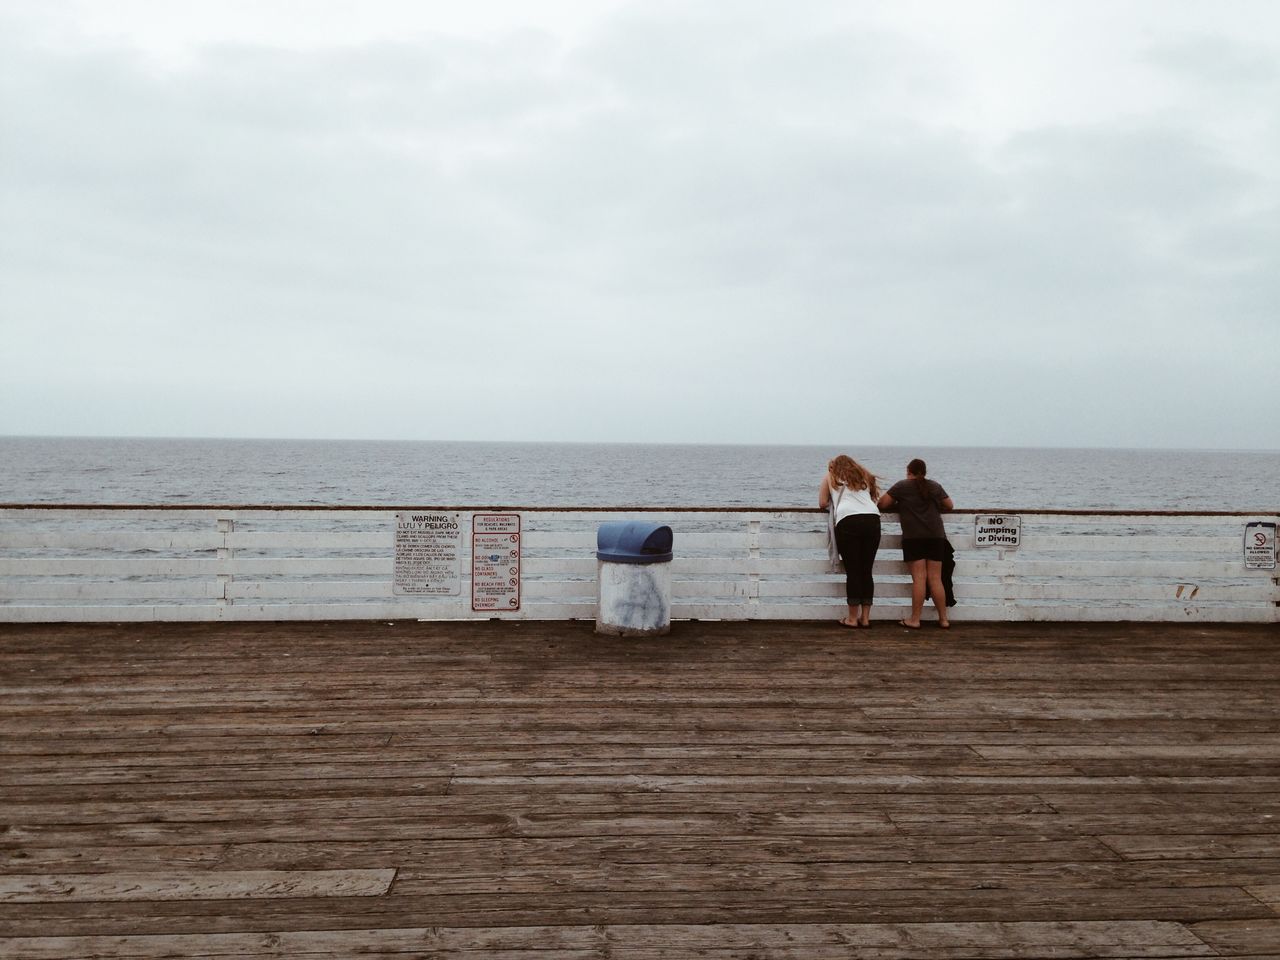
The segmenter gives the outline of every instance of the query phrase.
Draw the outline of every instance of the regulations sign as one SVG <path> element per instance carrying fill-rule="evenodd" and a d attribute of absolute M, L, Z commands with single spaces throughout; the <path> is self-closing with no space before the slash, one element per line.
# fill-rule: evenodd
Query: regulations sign
<path fill-rule="evenodd" d="M 975 520 L 975 547 L 994 547 L 1008 549 L 1017 549 L 1020 544 L 1020 517 L 1008 515 L 976 515 Z"/>
<path fill-rule="evenodd" d="M 521 600 L 521 519 L 519 514 L 475 514 L 472 518 L 472 611 L 513 611 L 519 609 Z"/>
<path fill-rule="evenodd" d="M 403 512 L 396 514 L 395 549 L 393 580 L 393 595 L 456 596 L 460 594 L 460 534 L 459 513 L 421 513 Z"/>
<path fill-rule="evenodd" d="M 1244 559 L 1246 569 L 1276 569 L 1276 537 L 1277 525 L 1273 522 L 1258 521 L 1246 523 L 1244 537 Z"/>

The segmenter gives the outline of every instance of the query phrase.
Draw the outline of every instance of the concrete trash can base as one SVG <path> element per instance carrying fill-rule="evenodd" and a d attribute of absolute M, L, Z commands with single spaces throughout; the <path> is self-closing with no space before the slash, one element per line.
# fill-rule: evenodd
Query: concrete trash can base
<path fill-rule="evenodd" d="M 644 565 L 614 563 L 598 561 L 598 600 L 596 633 L 624 637 L 660 636 L 670 633 L 671 568 L 669 562 Z"/>
<path fill-rule="evenodd" d="M 598 592 L 596 633 L 624 637 L 660 636 L 670 633 L 672 533 L 668 526 L 634 522 L 602 524 L 598 530 L 597 571 Z"/>

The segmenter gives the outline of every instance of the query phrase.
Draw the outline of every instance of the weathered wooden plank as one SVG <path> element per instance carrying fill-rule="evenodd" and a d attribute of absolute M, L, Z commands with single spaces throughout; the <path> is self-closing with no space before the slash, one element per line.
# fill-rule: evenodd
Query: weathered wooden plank
<path fill-rule="evenodd" d="M 1244 818 L 1259 816 L 1280 817 L 1280 796 L 1269 794 L 1210 793 L 1201 794 L 1153 792 L 1144 794 L 1119 794 L 1102 792 L 1097 794 L 1045 794 L 1038 797 L 1062 815 L 1131 814 L 1155 815 L 1190 815 L 1200 812 L 1209 812 Z"/>
<path fill-rule="evenodd" d="M 1098 718 L 1101 707 L 1108 711 L 1102 718 L 1194 716 L 1187 711 L 1201 710 L 1230 719 L 1247 719 L 1270 707 L 1272 715 L 1280 715 L 1280 709 L 1267 703 L 1268 684 L 1235 682 L 1230 698 L 1185 684 L 1170 683 L 1159 693 L 1125 688 L 1125 681 L 1046 690 L 1044 684 L 1002 684 L 994 710 L 982 710 L 983 697 L 991 700 L 980 679 L 967 688 L 940 682 L 913 693 L 903 684 L 886 682 L 875 689 L 844 686 L 845 707 L 872 717 L 872 710 L 916 711 L 922 708 L 942 708 L 974 720 L 994 714 L 1045 720 L 1072 719 L 1076 710 L 1089 710 L 1088 719 Z M 481 685 L 458 676 L 456 685 L 417 692 L 411 688 L 369 692 L 365 699 L 377 714 L 429 709 L 448 717 L 449 708 L 486 712 L 496 719 L 505 711 L 529 712 L 547 697 L 561 695 L 567 708 L 581 712 L 602 707 L 641 711 L 656 704 L 731 705 L 759 709 L 803 705 L 827 711 L 834 718 L 840 705 L 841 684 L 822 682 L 788 684 L 781 678 L 776 689 L 767 686 L 763 676 L 752 682 L 700 683 L 593 685 L 588 681 L 561 686 L 551 682 L 533 689 L 498 680 Z M 119 704 L 100 704 L 100 713 L 161 713 L 184 707 L 180 698 L 139 698 L 137 704 L 124 695 Z M 225 714 L 253 708 L 273 691 L 271 687 L 227 692 Z M 336 696 L 326 696 L 323 682 L 319 683 L 316 700 L 323 708 L 339 708 L 355 714 L 352 691 L 338 691 Z M 72 708 L 54 701 L 46 712 L 51 714 L 76 712 L 82 705 L 76 702 Z M 38 715 L 42 704 L 15 704 Z M 1233 713 L 1235 707 L 1247 707 L 1249 712 Z M 290 709 L 291 705 L 281 703 L 276 710 Z"/>
<path fill-rule="evenodd" d="M 70 932 L 127 935 L 234 932 L 251 923 L 253 929 L 283 932 L 355 929 L 395 929 L 415 920 L 438 926 L 545 926 L 567 918 L 569 922 L 605 925 L 740 924 L 825 924 L 846 922 L 851 918 L 890 923 L 1008 921 L 1011 916 L 1027 922 L 1132 921 L 1139 911 L 1141 920 L 1192 923 L 1208 920 L 1249 920 L 1273 914 L 1244 891 L 1220 888 L 1143 889 L 1069 888 L 1027 888 L 1008 890 L 959 889 L 822 891 L 787 893 L 763 891 L 601 891 L 543 891 L 527 895 L 505 894 L 342 898 L 308 901 L 249 900 L 237 902 L 238 916 L 228 916 L 216 902 L 84 903 L 22 905 L 11 927 L 18 935 L 38 935 L 54 924 Z"/>
<path fill-rule="evenodd" d="M 1188 731 L 1184 739 L 1222 745 L 1229 760 L 1234 746 L 1248 747 L 1258 738 L 1247 726 L 1229 727 L 1232 723 L 1254 719 L 1276 677 L 1269 668 L 1260 669 L 1258 679 L 1233 683 L 1234 701 L 1249 708 L 1249 715 L 1235 716 L 1223 709 L 1224 695 L 1200 692 L 1184 680 L 1171 678 L 1160 684 L 1165 698 L 1147 693 L 1152 683 L 1118 678 L 1110 685 L 1082 682 L 1046 693 L 1044 681 L 976 678 L 964 689 L 927 676 L 897 678 L 868 689 L 842 682 L 835 673 L 809 683 L 781 670 L 775 678 L 727 675 L 722 683 L 684 679 L 665 684 L 620 677 L 614 686 L 568 677 L 531 687 L 515 678 L 494 677 L 480 686 L 470 674 L 438 669 L 440 688 L 421 690 L 416 676 L 366 680 L 349 674 L 345 685 L 328 676 L 290 675 L 275 685 L 221 671 L 200 681 L 174 680 L 171 692 L 149 678 L 121 682 L 119 686 L 85 685 L 85 689 L 17 687 L 0 707 L 0 717 L 66 719 L 92 713 L 96 720 L 180 714 L 227 717 L 296 713 L 300 707 L 354 717 L 394 717 L 428 712 L 445 725 L 465 714 L 483 730 L 512 717 L 521 723 L 514 730 L 554 731 L 553 718 L 535 713 L 543 698 L 560 697 L 565 705 L 564 733 L 574 734 L 575 724 L 595 711 L 641 722 L 659 705 L 740 707 L 745 713 L 731 717 L 739 727 L 762 711 L 801 706 L 812 711 L 812 726 L 838 736 L 877 731 L 865 710 L 911 710 L 918 704 L 948 708 L 969 740 L 979 745 L 997 717 L 1005 722 L 999 732 L 1014 730 L 1054 732 L 1088 746 L 1100 720 L 1122 737 L 1124 720 L 1142 718 L 1174 733 L 1173 722 L 1219 721 L 1197 737 Z M 1072 708 L 1106 706 L 1112 715 L 1077 717 L 1066 711 L 1034 713 L 1035 707 L 1055 703 Z M 982 711 L 983 698 L 999 706 L 1008 700 L 1018 711 Z M 765 716 L 757 726 L 762 735 L 779 735 Z M 1194 717 L 1193 710 L 1221 715 Z M 839 709 L 842 694 L 847 702 L 843 715 Z M 1151 707 L 1168 707 L 1153 717 Z M 1223 734 L 1240 737 L 1233 744 Z M 218 685 L 229 687 L 220 697 Z M 917 723 L 933 715 L 923 712 Z"/>
<path fill-rule="evenodd" d="M 1207 813 L 1180 811 L 1169 813 L 1111 813 L 1087 815 L 1012 815 L 995 818 L 975 814 L 955 816 L 913 811 L 891 812 L 887 815 L 906 836 L 967 835 L 982 835 L 1060 837 L 1083 835 L 1105 836 L 1136 835 L 1140 836 L 1189 834 L 1196 835 L 1231 833 L 1280 834 L 1280 819 L 1273 814 L 1242 812 L 1236 809 Z M 1275 841 L 1280 846 L 1280 835 Z"/>
<path fill-rule="evenodd" d="M 644 863 L 661 862 L 723 865 L 780 862 L 805 863 L 839 861 L 912 862 L 1047 862 L 1074 863 L 1121 860 L 1116 853 L 1092 838 L 1049 839 L 1018 837 L 935 837 L 894 839 L 876 836 L 752 836 L 744 831 L 719 836 L 622 835 L 566 838 L 485 837 L 465 839 L 389 840 L 378 839 L 251 842 L 239 845 L 203 844 L 0 848 L 0 862 L 7 872 L 140 872 L 139 862 L 156 869 L 178 869 L 190 864 L 217 864 L 220 870 L 325 870 L 340 862 L 346 869 L 383 869 L 392 864 L 407 872 L 438 863 L 450 870 L 465 868 L 499 877 L 510 864 Z"/>
<path fill-rule="evenodd" d="M 543 687 L 529 692 L 514 685 L 462 683 L 452 688 L 415 693 L 411 690 L 370 692 L 363 700 L 370 714 L 385 715 L 429 712 L 444 719 L 462 711 L 496 719 L 506 714 L 522 717 L 536 710 L 543 698 L 559 696 L 570 716 L 609 711 L 640 714 L 659 706 L 710 709 L 730 706 L 752 712 L 803 707 L 819 712 L 814 719 L 828 720 L 838 717 L 843 693 L 845 710 L 856 710 L 865 718 L 910 714 L 928 718 L 940 712 L 966 719 L 1000 716 L 1031 719 L 1118 719 L 1143 717 L 1253 719 L 1280 716 L 1280 706 L 1267 702 L 1268 686 L 1236 684 L 1231 697 L 1169 685 L 1163 696 L 1131 691 L 1116 683 L 1109 689 L 1038 692 L 1006 686 L 994 704 L 979 682 L 966 689 L 937 686 L 934 691 L 909 693 L 886 683 L 877 690 L 854 690 L 857 700 L 850 705 L 848 686 L 842 691 L 838 682 L 765 688 L 763 684 L 692 685 L 682 684 L 621 687 Z M 104 717 L 172 714 L 180 711 L 208 716 L 297 711 L 301 691 L 292 697 L 266 689 L 229 692 L 220 705 L 211 695 L 187 705 L 178 698 L 119 698 L 119 702 L 97 703 L 95 712 Z M 71 702 L 4 704 L 4 713 L 53 719 L 78 715 L 85 705 L 72 698 Z M 314 709 L 357 713 L 350 690 L 327 696 L 321 687 L 310 704 Z"/>
<path fill-rule="evenodd" d="M 813 646 L 799 647 L 776 661 L 773 669 L 747 670 L 727 661 L 715 664 L 719 675 L 673 676 L 668 684 L 653 674 L 655 666 L 700 663 L 712 658 L 672 642 L 672 647 L 638 649 L 626 659 L 604 644 L 524 691 L 534 700 L 545 692 L 577 688 L 579 700 L 619 699 L 632 690 L 675 691 L 687 688 L 708 696 L 710 687 L 729 692 L 754 685 L 755 697 L 772 682 L 780 687 L 776 700 L 795 689 L 831 692 L 841 685 L 831 660 L 839 657 L 842 667 L 874 668 L 873 657 L 891 652 L 901 675 L 852 675 L 844 683 L 854 709 L 864 700 L 904 701 L 913 693 L 965 693 L 952 677 L 957 670 L 975 670 L 967 684 L 983 694 L 985 685 L 996 695 L 1089 696 L 1152 702 L 1159 698 L 1151 680 L 1172 694 L 1212 699 L 1223 684 L 1232 683 L 1241 694 L 1266 690 L 1278 673 L 1270 662 L 1259 664 L 1253 677 L 1242 676 L 1248 665 L 1229 661 L 1214 665 L 1220 673 L 1212 690 L 1197 685 L 1193 674 L 1206 663 L 1193 659 L 1176 671 L 1153 664 L 1147 678 L 1136 675 L 1137 665 L 1113 659 L 1094 667 L 1081 667 L 1079 677 L 1047 677 L 982 666 L 982 659 L 1002 655 L 1002 650 L 974 651 L 967 637 L 963 645 L 945 643 L 935 630 L 908 643 L 894 629 L 868 649 L 865 642 L 832 646 L 833 630 L 797 627 L 816 631 L 803 639 Z M 519 671 L 535 666 L 512 657 L 502 667 L 479 660 L 455 664 L 407 658 L 401 671 L 384 671 L 372 657 L 343 664 L 331 656 L 316 655 L 316 664 L 227 652 L 241 662 L 190 660 L 170 668 L 166 681 L 178 684 L 175 690 L 223 690 L 232 698 L 243 688 L 275 691 L 335 688 L 363 696 L 374 694 L 359 687 L 390 686 L 381 696 L 400 699 L 405 683 L 420 682 L 422 671 L 431 671 L 442 682 L 434 692 L 447 701 L 477 689 L 474 668 L 486 667 L 485 689 L 503 693 L 519 682 Z M 88 661 L 73 674 L 10 661 L 6 667 L 17 691 L 29 686 L 59 687 L 72 699 L 81 684 L 91 693 L 124 693 L 166 683 L 162 664 L 121 656 L 114 676 L 107 661 Z M 1070 666 L 1045 657 L 1046 669 L 1066 669 Z M 269 681 L 257 672 L 273 667 L 279 672 Z M 1038 717 L 1023 718 L 1022 729 Z M 981 712 L 967 719 L 986 721 Z M 512 625 L 512 629 L 528 629 L 532 624 Z M 1138 688 L 1147 680 L 1146 696 Z"/>
<path fill-rule="evenodd" d="M 1064 745 L 1060 744 L 1028 746 L 973 744 L 972 749 L 980 755 L 991 759 L 1012 760 L 1050 759 L 1069 760 L 1128 760 L 1145 761 L 1155 759 L 1193 760 L 1200 762 L 1234 760 L 1266 762 L 1280 760 L 1280 742 L 1242 743 L 1152 744 L 1139 746 L 1110 744 Z"/>
<path fill-rule="evenodd" d="M 102 844 L 172 844 L 254 842 L 303 842 L 320 835 L 336 841 L 531 837 L 704 836 L 898 836 L 900 832 L 881 812 L 847 813 L 828 811 L 812 814 L 749 813 L 742 811 L 719 813 L 627 813 L 605 814 L 584 811 L 559 815 L 549 812 L 513 814 L 459 812 L 446 816 L 424 814 L 414 817 L 369 817 L 249 822 L 100 823 L 78 826 L 8 824 L 0 836 L 6 842 L 45 847 Z M 1055 835 L 1069 836 L 1065 829 Z"/>
<path fill-rule="evenodd" d="M 664 759 L 540 760 L 524 757 L 507 760 L 473 761 L 442 759 L 428 762 L 392 761 L 375 758 L 359 763 L 301 762 L 252 765 L 229 763 L 174 767 L 78 767 L 64 763 L 52 769 L 31 771 L 10 769 L 0 774 L 0 786 L 11 787 L 98 784 L 232 783 L 273 777 L 280 780 L 403 779 L 453 777 L 459 785 L 501 778 L 585 778 L 653 778 L 689 782 L 696 779 L 738 776 L 741 758 L 714 760 L 699 757 Z M 758 778 L 804 777 L 811 787 L 826 777 L 847 784 L 849 775 L 864 772 L 885 776 L 952 778 L 984 778 L 1004 775 L 1037 778 L 1072 777 L 1079 771 L 1066 765 L 986 764 L 897 760 L 761 760 L 755 764 Z"/>
<path fill-rule="evenodd" d="M 656 814 L 730 814 L 743 817 L 831 816 L 836 824 L 840 816 L 884 817 L 896 811 L 916 811 L 924 815 L 983 813 L 990 815 L 1055 814 L 1054 809 L 1034 796 L 1020 795 L 841 794 L 836 796 L 733 793 L 696 795 L 655 793 L 593 794 L 513 794 L 468 797 L 462 807 L 454 796 L 390 795 L 370 792 L 354 798 L 311 796 L 295 799 L 180 799 L 73 802 L 0 802 L 0 821 L 14 831 L 39 825 L 176 824 L 185 827 L 200 823 L 230 821 L 244 828 L 249 822 L 306 821 L 358 822 L 362 819 L 481 817 L 564 813 L 571 816 Z M 1235 810 L 1215 795 L 1205 798 L 1206 809 Z M 1170 817 L 1168 806 L 1160 809 Z"/>
<path fill-rule="evenodd" d="M 1267 737 L 1271 721 L 1202 721 L 1198 724 L 1167 719 L 1102 721 L 976 719 L 898 720 L 904 729 L 893 731 L 882 721 L 860 720 L 851 712 L 838 727 L 810 725 L 790 732 L 762 724 L 700 723 L 695 731 L 672 720 L 632 713 L 621 718 L 607 717 L 594 724 L 554 718 L 530 719 L 516 726 L 495 717 L 479 715 L 469 725 L 443 717 L 432 717 L 433 735 L 425 737 L 414 731 L 357 733 L 334 732 L 327 721 L 317 725 L 320 732 L 283 730 L 274 735 L 266 731 L 281 721 L 275 716 L 262 717 L 262 731 L 238 734 L 232 730 L 140 732 L 156 718 L 135 717 L 135 727 L 93 733 L 67 724 L 55 732 L 0 741 L 0 755 L 17 764 L 67 757 L 81 763 L 182 763 L 182 754 L 210 755 L 242 744 L 245 758 L 340 756 L 379 755 L 384 751 L 420 751 L 419 758 L 457 754 L 478 757 L 517 754 L 548 756 L 662 756 L 685 750 L 729 757 L 750 751 L 774 757 L 843 756 L 929 757 L 929 751 L 965 750 L 976 741 L 1034 747 L 1073 743 L 1083 750 L 1122 744 L 1140 754 L 1144 748 L 1168 749 L 1168 755 L 1242 745 Z M 229 727 L 239 727 L 244 720 L 237 716 L 229 719 Z"/>
<path fill-rule="evenodd" d="M 900 791 L 936 795 L 1008 794 L 1021 792 L 1034 797 L 1043 789 L 1097 792 L 1100 786 L 1090 778 L 941 777 L 934 779 L 913 776 L 804 778 L 615 776 L 567 778 L 554 777 L 430 778 L 379 778 L 375 785 L 362 778 L 267 781 L 223 781 L 162 784 L 135 783 L 115 785 L 73 784 L 48 787 L 31 786 L 10 788 L 6 791 L 15 801 L 78 801 L 218 797 L 228 799 L 305 797 L 318 794 L 334 797 L 361 797 L 374 790 L 388 796 L 430 794 L 459 796 L 541 793 L 554 794 L 576 789 L 579 793 L 662 792 L 692 796 L 702 793 L 722 794 L 739 792 L 785 796 L 824 793 L 828 795 L 881 793 Z M 1218 793 L 1222 782 L 1209 778 L 1168 778 L 1168 790 Z M 1148 792 L 1157 781 L 1136 778 L 1108 778 L 1101 786 L 1119 791 Z M 1237 778 L 1240 790 L 1273 795 L 1277 787 L 1272 778 Z"/>
<path fill-rule="evenodd" d="M 542 643 L 570 644 L 558 649 L 557 663 L 609 655 L 610 650 L 626 651 L 627 656 L 678 648 L 683 656 L 715 661 L 716 665 L 761 663 L 736 624 L 703 624 L 685 628 L 692 644 L 681 644 L 679 631 L 659 644 L 622 644 L 593 637 L 591 623 L 486 623 L 473 626 L 463 635 L 450 623 L 393 622 L 317 623 L 306 626 L 307 656 L 338 656 L 355 665 L 365 660 L 449 649 L 458 657 L 499 644 L 504 655 L 545 660 Z M 1007 658 L 1009 664 L 1022 665 L 1057 661 L 1084 666 L 1100 662 L 1143 663 L 1155 670 L 1235 658 L 1259 662 L 1258 645 L 1274 635 L 1271 627 L 1205 626 L 1192 635 L 1164 625 L 1135 623 L 1109 624 L 1058 622 L 1050 630 L 1035 624 L 1010 624 L 995 632 L 984 629 L 969 633 L 963 645 L 950 641 L 946 649 L 964 654 L 967 663 L 988 668 L 1000 664 L 988 655 L 997 650 L 1021 654 Z M 231 654 L 264 657 L 272 644 L 296 642 L 299 636 L 291 627 L 274 624 L 247 624 L 233 630 L 214 624 L 176 624 L 148 631 L 135 625 L 102 622 L 62 627 L 36 624 L 0 626 L 7 651 L 14 653 L 74 655 L 78 659 L 160 658 L 175 667 L 187 661 L 222 662 Z M 753 625 L 751 637 L 758 642 L 787 644 L 771 650 L 764 662 L 787 661 L 811 651 L 820 656 L 837 644 L 840 649 L 859 650 L 870 640 L 904 655 L 919 648 L 921 635 L 897 636 L 903 647 L 877 630 L 857 640 L 828 626 L 762 622 Z M 1177 658 L 1164 656 L 1172 646 L 1177 648 Z M 825 639 L 826 645 L 817 649 L 811 644 Z M 1055 680 L 1069 679 L 1069 675 L 1056 673 Z"/>
<path fill-rule="evenodd" d="M 78 778 L 108 776 L 103 782 L 117 781 L 130 776 L 149 779 L 188 779 L 192 769 L 219 773 L 225 768 L 237 778 L 246 769 L 261 769 L 266 765 L 286 776 L 329 774 L 338 769 L 368 770 L 378 776 L 392 770 L 404 775 L 446 764 L 454 775 L 509 772 L 597 773 L 626 767 L 630 773 L 663 772 L 691 768 L 707 773 L 734 772 L 744 755 L 753 751 L 761 763 L 760 772 L 780 773 L 793 766 L 805 772 L 900 772 L 924 770 L 934 776 L 944 772 L 1076 772 L 1072 767 L 1040 765 L 1034 761 L 995 761 L 989 766 L 977 763 L 961 746 L 919 746 L 914 749 L 859 750 L 855 747 L 753 748 L 749 745 L 721 748 L 652 747 L 605 744 L 551 746 L 527 743 L 502 746 L 444 747 L 413 749 L 389 748 L 364 753 L 348 750 L 258 750 L 241 753 L 208 751 L 170 752 L 148 756 L 142 753 L 9 756 L 2 782 L 89 782 Z"/>
<path fill-rule="evenodd" d="M 396 873 L 393 869 L 286 871 L 230 871 L 88 874 L 73 874 L 28 876 L 0 875 L 0 903 L 22 903 L 97 901 L 217 900 L 270 898 L 357 897 L 381 896 L 387 892 Z"/>
<path fill-rule="evenodd" d="M 974 957 L 976 951 L 989 958 L 1030 958 L 1048 952 L 1057 957 L 1183 957 L 1213 955 L 1205 945 L 1180 924 L 1157 921 L 1114 921 L 1055 923 L 1001 923 L 979 922 L 901 924 L 761 924 L 582 926 L 491 928 L 420 928 L 125 937 L 33 938 L 11 941 L 15 956 L 39 960 L 69 956 L 138 957 L 280 954 L 289 956 L 409 953 L 499 956 L 498 951 L 515 951 L 512 955 L 605 956 L 638 959 L 673 955 L 666 951 L 678 947 L 692 954 L 726 957 L 732 951 L 784 956 L 847 957 L 852 950 L 871 960 L 910 960 L 926 954 L 940 959 Z"/>
<path fill-rule="evenodd" d="M 1184 836 L 1159 835 L 1147 836 L 1123 835 L 1106 835 L 1098 838 L 1124 857 L 1130 859 L 1202 859 L 1246 857 L 1250 856 L 1271 857 L 1280 849 L 1280 841 L 1271 833 L 1224 833 Z"/>
<path fill-rule="evenodd" d="M 1207 921 L 1191 925 L 1190 930 L 1201 940 L 1216 950 L 1219 956 L 1240 957 L 1259 955 L 1273 957 L 1280 953 L 1280 918 L 1228 921 Z"/>
<path fill-rule="evenodd" d="M 1238 887 L 1266 905 L 1257 893 L 1272 890 L 1280 883 L 1280 858 L 1250 858 L 1214 861 L 939 861 L 789 860 L 782 856 L 734 863 L 671 861 L 661 863 L 527 862 L 517 854 L 498 872 L 490 873 L 471 863 L 424 863 L 401 871 L 400 880 L 433 894 L 474 893 L 499 888 L 508 893 L 613 888 L 682 890 L 690 892 L 767 890 L 797 894 L 821 890 L 919 890 L 1119 888 L 1141 891 L 1149 888 Z M 146 847 L 119 848 L 114 863 L 81 861 L 81 869 L 92 867 L 107 877 L 129 871 Z M 26 877 L 58 872 L 45 861 L 46 848 L 33 848 L 35 857 L 12 865 Z M 163 846 L 146 866 L 154 873 L 171 853 L 183 848 Z M 397 895 L 414 888 L 398 884 Z M 188 872 L 197 863 L 188 859 Z"/>
<path fill-rule="evenodd" d="M 1266 885 L 1251 886 L 1245 887 L 1248 893 L 1275 909 L 1280 913 L 1280 884 L 1264 884 Z"/>
<path fill-rule="evenodd" d="M 99 738 L 104 742 L 141 738 L 166 737 L 179 744 L 188 737 L 256 735 L 298 736 L 367 735 L 376 736 L 419 735 L 427 720 L 422 714 L 408 713 L 370 719 L 299 710 L 291 714 L 268 714 L 256 720 L 243 714 L 211 719 L 151 715 L 80 721 L 11 720 L 4 723 L 11 736 L 41 741 L 66 736 Z M 732 716 L 730 710 L 698 711 L 672 702 L 665 718 L 661 703 L 646 711 L 619 711 L 617 717 L 598 721 L 606 730 L 625 729 L 631 734 L 648 735 L 657 740 L 685 737 L 691 727 L 723 739 L 747 748 L 762 725 L 786 722 L 787 711 L 754 710 L 752 719 Z M 902 726 L 902 738 L 926 741 L 935 735 L 943 742 L 963 742 L 965 735 L 958 727 L 982 725 L 975 721 L 941 715 L 923 721 L 901 716 L 869 721 L 850 718 L 844 728 L 826 732 L 829 737 L 877 736 L 895 725 Z M 560 734 L 584 734 L 591 727 L 591 715 L 579 714 L 558 722 L 524 716 L 513 717 L 511 723 L 525 729 L 541 729 Z M 449 732 L 495 727 L 495 737 L 503 736 L 499 724 L 468 724 L 465 717 L 430 717 L 430 726 Z M 1249 730 L 1275 725 L 1275 720 L 1203 717 L 1203 727 L 1220 730 L 1244 726 Z M 1098 720 L 1099 733 L 1108 729 L 1110 719 L 1130 729 L 1144 721 L 1158 728 L 1163 717 L 1123 717 Z M 995 727 L 1005 726 L 1005 719 L 995 717 L 979 733 L 986 739 Z M 1031 733 L 1026 737 L 1030 743 L 1052 738 L 1051 733 Z M 815 724 L 825 727 L 840 720 L 815 717 Z M 605 731 L 597 742 L 607 743 L 611 734 Z M 1147 743 L 1151 734 L 1133 738 Z M 950 727 L 950 733 L 932 733 Z M 1053 792 L 1053 786 L 1047 783 L 1043 789 Z"/>
<path fill-rule="evenodd" d="M 0 845 L 0 872 L 16 874 L 23 873 L 55 874 L 60 873 L 120 873 L 162 870 L 213 869 L 221 867 L 226 844 L 194 844 L 171 846 L 141 846 L 130 844 L 122 847 L 102 847 L 52 848 Z M 332 860 L 291 869 L 320 870 L 332 868 Z M 353 869 L 385 869 L 386 860 L 374 864 L 352 864 Z M 259 864 L 238 869 L 280 869 L 279 861 L 265 865 Z"/>

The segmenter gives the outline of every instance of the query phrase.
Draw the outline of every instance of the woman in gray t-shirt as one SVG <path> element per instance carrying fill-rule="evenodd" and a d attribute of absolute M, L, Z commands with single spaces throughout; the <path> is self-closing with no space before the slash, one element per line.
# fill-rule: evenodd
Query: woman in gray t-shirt
<path fill-rule="evenodd" d="M 932 595 L 940 628 L 949 629 L 946 599 L 941 576 L 947 545 L 941 513 L 954 509 L 954 503 L 940 484 L 926 478 L 927 467 L 924 461 L 917 458 L 908 463 L 906 479 L 897 482 L 879 498 L 880 510 L 898 511 L 902 531 L 903 558 L 912 576 L 912 605 L 910 617 L 900 621 L 903 626 L 913 630 L 920 627 L 926 592 Z"/>

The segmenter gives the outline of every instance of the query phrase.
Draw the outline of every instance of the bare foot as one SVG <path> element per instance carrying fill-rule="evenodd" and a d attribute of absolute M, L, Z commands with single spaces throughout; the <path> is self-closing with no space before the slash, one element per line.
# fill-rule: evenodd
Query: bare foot
<path fill-rule="evenodd" d="M 911 623 L 904 619 L 899 621 L 901 625 L 905 628 L 910 629 L 920 629 L 921 625 L 919 622 Z"/>

